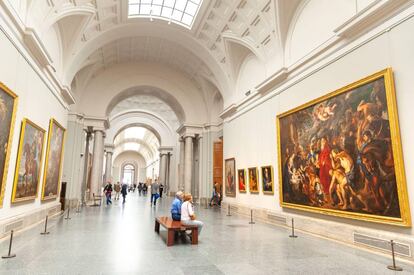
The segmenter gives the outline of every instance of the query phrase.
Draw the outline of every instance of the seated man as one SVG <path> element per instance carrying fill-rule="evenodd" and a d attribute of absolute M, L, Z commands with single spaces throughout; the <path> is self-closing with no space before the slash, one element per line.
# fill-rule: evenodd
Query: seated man
<path fill-rule="evenodd" d="M 182 191 L 178 191 L 176 194 L 176 196 L 172 203 L 171 210 L 172 219 L 175 221 L 180 221 L 181 219 L 181 207 L 183 198 L 183 194 L 184 195 Z"/>

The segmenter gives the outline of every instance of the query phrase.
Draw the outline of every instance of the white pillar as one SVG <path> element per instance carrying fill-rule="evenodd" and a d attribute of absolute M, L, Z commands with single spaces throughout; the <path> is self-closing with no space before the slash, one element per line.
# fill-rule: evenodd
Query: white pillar
<path fill-rule="evenodd" d="M 94 133 L 94 137 L 93 158 L 92 162 L 91 181 L 91 185 L 90 198 L 92 198 L 92 194 L 94 193 L 98 195 L 101 195 L 103 168 L 104 146 L 104 142 L 103 144 L 104 138 L 104 132 L 101 130 L 95 130 Z"/>
<path fill-rule="evenodd" d="M 166 183 L 165 178 L 166 180 L 165 174 L 166 176 L 166 153 L 162 152 L 161 151 L 160 155 L 159 176 L 160 183 L 161 183 L 165 186 Z"/>
<path fill-rule="evenodd" d="M 197 137 L 197 147 L 196 158 L 194 162 L 195 168 L 195 176 L 194 174 L 195 180 L 194 178 L 195 182 L 194 188 L 195 186 L 194 193 L 194 198 L 196 198 L 198 200 L 200 197 L 200 193 L 202 181 L 202 175 L 201 177 L 202 171 L 201 167 L 202 153 L 202 137 L 203 136 L 199 135 Z"/>
<path fill-rule="evenodd" d="M 178 179 L 179 181 L 178 190 L 184 190 L 184 175 L 185 157 L 185 146 L 184 139 L 182 138 L 180 138 L 180 150 L 179 175 Z"/>
<path fill-rule="evenodd" d="M 111 150 L 107 150 L 106 155 L 106 159 L 105 176 L 107 182 L 109 181 L 112 182 L 112 160 L 113 152 Z M 106 183 L 106 182 L 104 183 L 105 185 Z"/>
<path fill-rule="evenodd" d="M 186 136 L 185 139 L 185 146 L 184 175 L 184 191 L 189 194 L 192 190 L 191 189 L 192 178 L 193 150 L 193 137 L 191 136 Z"/>
<path fill-rule="evenodd" d="M 84 160 L 83 177 L 81 187 L 81 196 L 82 204 L 85 204 L 87 199 L 86 197 L 86 193 L 88 181 L 88 173 L 89 155 L 90 151 L 89 153 L 90 140 L 92 136 L 91 128 L 86 131 L 86 142 L 84 154 Z"/>

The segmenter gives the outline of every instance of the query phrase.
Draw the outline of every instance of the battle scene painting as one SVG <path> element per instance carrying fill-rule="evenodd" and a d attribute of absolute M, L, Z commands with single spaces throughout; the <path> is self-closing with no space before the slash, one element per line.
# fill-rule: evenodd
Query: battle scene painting
<path fill-rule="evenodd" d="M 225 190 L 226 196 L 231 197 L 235 197 L 236 195 L 236 191 L 235 164 L 235 158 L 225 159 L 225 181 L 224 179 L 225 185 Z"/>
<path fill-rule="evenodd" d="M 47 149 L 46 156 L 45 169 L 43 181 L 42 200 L 45 200 L 55 198 L 58 196 L 60 179 L 64 140 L 65 133 L 65 129 L 55 120 L 51 119 L 49 128 Z"/>
<path fill-rule="evenodd" d="M 13 125 L 17 103 L 17 95 L 16 95 L 4 85 L 0 82 L 0 208 L 2 205 L 6 182 L 7 174 L 8 162 L 10 155 L 10 150 L 13 133 Z"/>
<path fill-rule="evenodd" d="M 38 188 L 42 164 L 42 156 L 44 143 L 45 131 L 34 123 L 27 119 L 23 119 L 20 137 L 20 140 L 16 168 L 12 198 L 12 202 L 17 202 L 35 199 L 37 195 Z"/>
<path fill-rule="evenodd" d="M 409 226 L 410 218 L 399 133 L 398 121 L 391 69 L 387 69 L 295 109 L 277 116 L 279 149 L 279 170 L 280 198 L 282 206 L 338 216 Z"/>

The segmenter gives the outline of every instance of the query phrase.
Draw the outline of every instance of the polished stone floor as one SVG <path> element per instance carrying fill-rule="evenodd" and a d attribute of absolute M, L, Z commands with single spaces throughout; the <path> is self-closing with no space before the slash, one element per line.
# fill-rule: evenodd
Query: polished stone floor
<path fill-rule="evenodd" d="M 171 198 L 165 198 L 155 207 L 150 206 L 149 197 L 140 197 L 135 194 L 129 194 L 125 206 L 117 201 L 111 206 L 97 208 L 85 207 L 80 214 L 74 214 L 71 220 L 64 220 L 62 216 L 51 221 L 50 234 L 46 236 L 41 236 L 42 224 L 16 235 L 13 251 L 18 257 L 8 260 L 0 259 L 0 274 L 14 275 L 23 274 L 243 274 L 414 274 L 414 266 L 399 264 L 404 268 L 404 272 L 394 272 L 386 269 L 391 259 L 303 234 L 296 239 L 288 238 L 289 233 L 287 229 L 260 223 L 249 225 L 247 218 L 239 216 L 228 217 L 216 209 L 197 208 L 198 217 L 206 223 L 197 246 L 192 246 L 188 240 L 171 247 L 166 247 L 165 240 L 166 232 L 162 231 L 160 236 L 154 233 L 154 217 L 168 214 Z M 0 255 L 7 254 L 7 241 L 3 240 L 0 244 Z"/>

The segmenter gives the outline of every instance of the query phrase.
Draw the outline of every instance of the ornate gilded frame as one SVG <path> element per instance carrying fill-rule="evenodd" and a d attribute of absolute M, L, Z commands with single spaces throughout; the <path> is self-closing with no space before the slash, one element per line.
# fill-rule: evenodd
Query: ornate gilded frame
<path fill-rule="evenodd" d="M 225 195 L 228 197 L 236 197 L 237 189 L 236 168 L 236 163 L 235 158 L 227 158 L 229 159 L 225 159 L 224 165 L 225 163 L 224 175 L 224 179 L 223 179 L 225 190 Z M 234 173 L 234 177 L 233 181 L 235 186 L 234 190 L 234 194 L 233 192 L 229 192 L 227 188 L 226 181 L 226 172 L 227 163 L 231 161 L 233 161 L 233 166 L 232 166 Z"/>
<path fill-rule="evenodd" d="M 65 142 L 66 138 L 66 129 L 59 123 L 53 118 L 51 118 L 49 124 L 49 128 L 47 146 L 45 160 L 42 189 L 41 200 L 43 201 L 52 199 L 57 198 L 60 191 L 60 182 L 62 170 L 63 159 Z M 45 196 L 44 192 L 45 192 L 46 183 L 47 175 L 47 170 L 49 162 L 50 145 L 52 134 L 53 136 L 53 125 L 55 125 L 63 131 L 62 148 L 61 148 L 59 164 L 59 173 L 58 180 L 57 191 L 56 195 L 50 196 Z"/>
<path fill-rule="evenodd" d="M 262 186 L 262 190 L 264 194 L 273 195 L 274 193 L 274 174 L 273 167 L 272 165 L 268 165 L 266 166 L 261 166 L 260 173 L 261 171 L 261 177 L 262 183 L 261 181 Z M 264 188 L 263 177 L 264 179 L 263 173 L 263 169 L 266 169 L 264 168 L 269 168 L 270 170 L 271 176 L 272 182 L 271 180 L 272 191 L 265 191 Z"/>
<path fill-rule="evenodd" d="M 407 227 L 411 227 L 411 218 L 408 197 L 405 174 L 403 157 L 400 134 L 396 97 L 394 86 L 393 74 L 391 68 L 387 68 L 323 96 L 306 103 L 286 112 L 277 115 L 276 123 L 278 151 L 279 187 L 279 202 L 282 207 L 303 210 L 310 212 L 346 218 Z M 387 217 L 377 215 L 351 212 L 332 209 L 325 209 L 283 202 L 282 162 L 279 120 L 286 116 L 351 90 L 383 77 L 386 92 L 387 108 L 389 116 L 389 120 L 391 137 L 393 154 L 395 165 L 395 172 L 397 184 L 397 189 L 401 218 Z"/>
<path fill-rule="evenodd" d="M 247 176 L 249 180 L 249 192 L 252 194 L 259 194 L 260 192 L 260 180 L 258 167 L 250 167 L 246 170 L 248 171 L 248 175 Z M 252 191 L 251 187 L 250 170 L 254 170 L 256 173 L 256 178 L 258 186 L 258 187 L 257 191 Z"/>
<path fill-rule="evenodd" d="M 239 193 L 246 193 L 247 191 L 246 176 L 246 169 L 238 169 L 237 171 L 237 175 L 238 185 Z M 243 174 L 245 186 L 245 190 L 243 191 L 240 190 L 239 176 L 239 172 L 242 171 L 243 171 Z"/>
<path fill-rule="evenodd" d="M 0 194 L 0 208 L 2 208 L 3 204 L 4 197 L 7 180 L 9 163 L 10 159 L 11 149 L 12 143 L 15 124 L 15 119 L 17 110 L 18 100 L 18 95 L 13 92 L 4 84 L 0 82 L 0 89 L 6 93 L 13 98 L 14 102 L 13 103 L 13 108 L 11 120 L 7 145 L 4 165 L 3 174 L 3 178 L 1 179 Z"/>
<path fill-rule="evenodd" d="M 26 118 L 24 118 L 21 124 L 21 129 L 19 142 L 18 153 L 16 163 L 15 173 L 14 177 L 12 197 L 12 203 L 16 203 L 36 199 L 38 194 L 40 182 L 42 168 L 43 162 L 45 135 L 46 131 L 42 128 L 30 120 Z M 34 196 L 31 196 L 20 199 L 15 198 L 18 180 L 18 177 L 23 146 L 24 138 L 26 127 L 27 123 L 28 124 L 40 131 L 43 132 L 43 138 L 42 143 L 41 156 L 38 171 L 38 183 L 36 187 L 36 192 Z"/>

